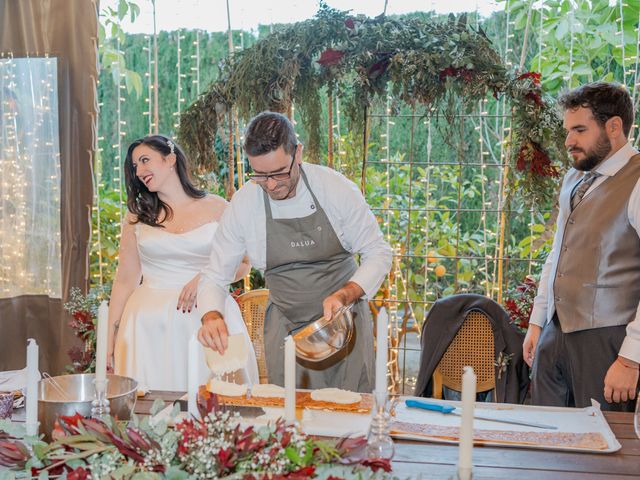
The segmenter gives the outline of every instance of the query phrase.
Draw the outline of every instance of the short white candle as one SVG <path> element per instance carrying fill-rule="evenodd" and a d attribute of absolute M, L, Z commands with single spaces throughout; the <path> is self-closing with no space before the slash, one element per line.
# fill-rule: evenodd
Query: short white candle
<path fill-rule="evenodd" d="M 107 348 L 108 330 L 108 306 L 106 301 L 102 301 L 99 307 L 97 323 L 96 346 L 96 369 L 95 376 L 96 382 L 104 382 L 106 378 Z"/>
<path fill-rule="evenodd" d="M 38 382 L 40 377 L 39 370 L 39 347 L 35 340 L 30 338 L 28 339 L 27 354 L 27 380 L 26 403 L 26 431 L 27 435 L 37 435 L 38 431 Z"/>
<path fill-rule="evenodd" d="M 285 378 L 285 420 L 290 423 L 295 422 L 296 396 L 296 364 L 295 343 L 292 337 L 290 335 L 285 338 L 284 368 Z"/>
<path fill-rule="evenodd" d="M 472 476 L 473 427 L 476 392 L 476 376 L 472 367 L 466 366 L 462 377 L 462 409 L 459 444 L 459 451 L 458 474 L 460 480 L 470 480 Z"/>
<path fill-rule="evenodd" d="M 387 390 L 387 371 L 388 349 L 388 317 L 385 307 L 381 308 L 377 317 L 377 329 L 376 340 L 377 344 L 376 353 L 375 384 L 375 391 L 382 392 Z"/>
<path fill-rule="evenodd" d="M 199 418 L 199 415 L 197 407 L 197 395 L 199 386 L 198 375 L 198 365 L 200 344 L 197 339 L 197 334 L 195 334 L 189 339 L 188 350 L 188 409 L 188 413 L 195 418 Z"/>

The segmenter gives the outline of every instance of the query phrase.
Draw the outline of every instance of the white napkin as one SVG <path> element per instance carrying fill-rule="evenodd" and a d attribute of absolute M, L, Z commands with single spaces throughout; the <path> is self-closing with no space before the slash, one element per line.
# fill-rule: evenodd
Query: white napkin
<path fill-rule="evenodd" d="M 25 368 L 21 370 L 0 372 L 0 391 L 9 392 L 26 389 L 27 383 L 27 369 Z M 39 372 L 38 374 L 38 378 L 41 378 Z"/>

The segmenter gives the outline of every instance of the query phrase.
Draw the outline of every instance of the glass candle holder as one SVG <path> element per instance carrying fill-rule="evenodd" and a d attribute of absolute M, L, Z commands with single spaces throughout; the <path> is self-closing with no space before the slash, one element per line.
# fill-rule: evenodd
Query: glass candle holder
<path fill-rule="evenodd" d="M 374 395 L 375 402 L 373 415 L 367 441 L 367 455 L 369 458 L 392 459 L 395 451 L 394 444 L 389 432 L 390 430 L 390 402 L 389 397 L 386 391 L 379 392 L 375 390 Z"/>
<path fill-rule="evenodd" d="M 109 401 L 107 397 L 107 388 L 108 380 L 100 381 L 94 379 L 95 391 L 95 397 L 92 403 L 91 413 L 91 417 L 95 418 L 104 419 L 110 415 L 110 408 Z"/>

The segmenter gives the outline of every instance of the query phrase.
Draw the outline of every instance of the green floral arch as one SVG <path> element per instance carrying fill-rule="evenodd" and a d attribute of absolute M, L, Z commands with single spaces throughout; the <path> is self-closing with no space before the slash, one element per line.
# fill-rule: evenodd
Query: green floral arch
<path fill-rule="evenodd" d="M 325 89 L 332 95 L 339 97 L 352 129 L 362 130 L 368 108 L 374 100 L 388 92 L 408 105 L 437 109 L 446 116 L 456 113 L 450 99 L 457 97 L 470 107 L 490 95 L 506 98 L 511 106 L 512 126 L 509 139 L 510 165 L 508 183 L 511 190 L 518 189 L 532 205 L 547 199 L 556 191 L 558 175 L 566 160 L 560 117 L 552 102 L 541 91 L 539 74 L 516 72 L 506 66 L 481 28 L 475 29 L 469 26 L 464 15 L 441 22 L 412 19 L 397 20 L 382 16 L 370 18 L 332 9 L 322 4 L 313 19 L 297 23 L 270 35 L 223 64 L 219 78 L 182 114 L 179 138 L 196 165 L 210 165 L 215 156 L 213 147 L 218 127 L 231 120 L 231 111 L 235 108 L 241 117 L 247 119 L 263 110 L 289 112 L 292 102 L 300 114 L 308 134 L 307 151 L 313 160 L 319 161 L 318 148 L 323 117 L 320 92 Z"/>

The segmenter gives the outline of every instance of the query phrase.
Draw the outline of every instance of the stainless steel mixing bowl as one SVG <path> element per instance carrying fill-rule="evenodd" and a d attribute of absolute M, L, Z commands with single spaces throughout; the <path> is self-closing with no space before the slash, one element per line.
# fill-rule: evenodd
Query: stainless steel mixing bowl
<path fill-rule="evenodd" d="M 54 427 L 54 423 L 59 416 L 72 416 L 77 412 L 84 416 L 91 416 L 91 403 L 95 395 L 94 382 L 95 374 L 76 374 L 52 377 L 41 380 L 38 386 L 38 419 L 40 423 L 40 431 L 48 439 Z M 117 375 L 107 375 L 108 380 L 107 391 L 107 397 L 110 403 L 110 415 L 121 420 L 128 420 L 132 414 L 136 401 L 137 381 L 131 378 Z"/>
<path fill-rule="evenodd" d="M 314 321 L 292 334 L 295 344 L 297 357 L 310 362 L 319 362 L 327 359 L 344 349 L 349 343 L 353 335 L 354 328 L 353 315 L 351 311 L 351 305 L 340 309 L 335 312 L 331 319 L 328 320 L 322 317 Z"/>

